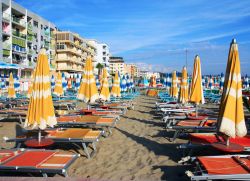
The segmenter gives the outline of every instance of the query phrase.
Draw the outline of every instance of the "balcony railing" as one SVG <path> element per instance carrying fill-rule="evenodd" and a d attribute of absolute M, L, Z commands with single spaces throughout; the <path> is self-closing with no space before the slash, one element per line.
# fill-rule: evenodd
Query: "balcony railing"
<path fill-rule="evenodd" d="M 7 50 L 3 49 L 3 55 L 6 56 L 10 56 L 10 50 Z"/>
<path fill-rule="evenodd" d="M 26 26 L 26 24 L 25 20 L 18 18 L 14 16 L 12 17 L 12 21 L 24 27 Z"/>
<path fill-rule="evenodd" d="M 33 41 L 33 35 L 27 35 L 27 40 L 29 41 Z"/>
<path fill-rule="evenodd" d="M 7 63 L 11 63 L 11 59 L 8 57 L 3 57 L 3 61 Z"/>
<path fill-rule="evenodd" d="M 28 27 L 27 25 L 28 29 L 29 30 L 33 30 L 33 28 L 32 23 L 28 23 Z"/>
<path fill-rule="evenodd" d="M 33 55 L 34 51 L 35 50 L 29 49 L 28 52 L 29 54 Z"/>
<path fill-rule="evenodd" d="M 10 50 L 11 48 L 11 44 L 9 43 L 3 43 L 3 49 Z"/>
<path fill-rule="evenodd" d="M 26 35 L 15 30 L 13 30 L 12 33 L 14 36 L 19 37 L 25 39 L 26 37 Z"/>
<path fill-rule="evenodd" d="M 3 12 L 2 18 L 5 20 L 10 21 L 10 14 Z"/>

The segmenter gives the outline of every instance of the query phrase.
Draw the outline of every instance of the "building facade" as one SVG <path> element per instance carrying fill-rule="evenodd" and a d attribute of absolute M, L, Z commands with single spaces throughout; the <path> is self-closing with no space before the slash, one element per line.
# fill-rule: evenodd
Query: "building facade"
<path fill-rule="evenodd" d="M 96 48 L 93 43 L 79 36 L 78 34 L 67 31 L 56 31 L 55 33 L 56 51 L 55 60 L 56 70 L 58 71 L 62 71 L 70 73 L 73 72 L 83 72 L 85 61 L 88 56 L 91 56 L 95 65 Z"/>
<path fill-rule="evenodd" d="M 131 63 L 129 64 L 125 64 L 125 72 L 129 74 L 130 76 L 134 77 L 138 77 L 139 75 L 139 70 L 136 64 Z"/>
<path fill-rule="evenodd" d="M 56 26 L 52 23 L 48 21 L 19 5 L 11 0 L 1 0 L 0 6 L 1 12 L 0 18 L 1 22 L 0 32 L 2 36 L 2 40 L 0 43 L 0 60 L 6 63 L 16 64 L 24 69 L 27 69 L 27 72 L 23 71 L 23 75 L 20 76 L 26 76 L 26 73 L 30 74 L 36 63 L 38 54 L 41 47 L 45 47 L 47 51 L 48 58 L 52 69 L 53 67 L 52 60 L 55 55 L 55 48 L 54 31 L 56 30 Z"/>
<path fill-rule="evenodd" d="M 108 73 L 109 71 L 109 60 L 110 54 L 109 47 L 108 45 L 104 43 L 100 43 L 96 40 L 89 40 L 89 42 L 90 42 L 94 45 L 96 49 L 96 53 L 94 57 L 95 62 L 94 65 L 95 68 L 94 71 L 96 75 L 98 72 L 98 68 L 96 67 L 99 63 L 100 64 L 107 69 Z"/>
<path fill-rule="evenodd" d="M 158 72 L 142 71 L 139 72 L 139 77 L 147 77 L 145 78 L 150 79 L 153 75 L 156 79 L 160 78 L 160 73 Z"/>
<path fill-rule="evenodd" d="M 119 71 L 120 75 L 122 75 L 126 74 L 125 65 L 124 61 L 122 57 L 110 57 L 109 63 L 110 67 L 110 74 L 115 74 L 116 71 Z"/>

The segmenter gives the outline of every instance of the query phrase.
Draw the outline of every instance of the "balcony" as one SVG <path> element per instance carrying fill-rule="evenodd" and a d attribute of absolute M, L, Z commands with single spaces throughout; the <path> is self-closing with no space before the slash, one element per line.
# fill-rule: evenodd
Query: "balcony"
<path fill-rule="evenodd" d="M 11 58 L 7 57 L 3 57 L 3 61 L 7 63 L 11 63 Z"/>
<path fill-rule="evenodd" d="M 28 23 L 28 27 L 27 25 L 29 31 L 30 29 L 32 32 L 33 28 L 32 23 Z"/>
<path fill-rule="evenodd" d="M 33 41 L 33 35 L 27 35 L 27 40 L 31 42 Z"/>
<path fill-rule="evenodd" d="M 20 37 L 18 38 L 26 39 L 26 35 L 15 30 L 12 30 L 12 31 L 13 36 Z"/>
<path fill-rule="evenodd" d="M 21 39 L 17 37 L 12 37 L 12 44 L 15 45 L 19 46 L 20 47 L 24 47 L 22 48 L 26 47 L 26 43 L 25 40 Z"/>
<path fill-rule="evenodd" d="M 34 54 L 34 50 L 30 49 L 28 49 L 28 54 L 33 55 Z"/>
<path fill-rule="evenodd" d="M 10 21 L 10 14 L 3 12 L 2 19 L 8 22 Z"/>
<path fill-rule="evenodd" d="M 6 56 L 10 56 L 10 50 L 3 49 L 3 55 Z"/>
<path fill-rule="evenodd" d="M 8 50 L 12 49 L 11 48 L 11 44 L 9 43 L 3 43 L 3 49 Z"/>
<path fill-rule="evenodd" d="M 20 25 L 25 28 L 26 27 L 26 23 L 24 19 L 21 19 L 14 16 L 12 16 L 12 19 L 13 23 L 18 24 L 16 25 Z"/>

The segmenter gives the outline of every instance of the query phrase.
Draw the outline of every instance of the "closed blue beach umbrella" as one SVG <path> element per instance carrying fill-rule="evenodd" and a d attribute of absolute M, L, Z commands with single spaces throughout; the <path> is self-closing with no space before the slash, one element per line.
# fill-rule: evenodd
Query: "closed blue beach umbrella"
<path fill-rule="evenodd" d="M 220 89 L 223 89 L 224 84 L 224 80 L 225 78 L 223 73 L 221 73 L 220 84 Z"/>
<path fill-rule="evenodd" d="M 51 88 L 54 89 L 55 85 L 55 78 L 53 74 L 51 77 Z"/>

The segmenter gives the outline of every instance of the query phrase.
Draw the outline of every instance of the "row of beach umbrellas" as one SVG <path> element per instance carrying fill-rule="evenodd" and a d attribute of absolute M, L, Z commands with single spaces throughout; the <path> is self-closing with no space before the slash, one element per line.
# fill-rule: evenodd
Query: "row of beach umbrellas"
<path fill-rule="evenodd" d="M 221 75 L 221 77 L 224 77 L 223 89 L 219 110 L 218 121 L 218 132 L 224 134 L 227 138 L 226 145 L 228 149 L 230 145 L 228 137 L 242 137 L 247 134 L 247 130 L 245 122 L 243 106 L 242 97 L 242 84 L 240 64 L 239 54 L 238 50 L 238 46 L 234 38 L 231 44 L 229 53 L 228 58 L 226 70 L 225 74 Z M 187 71 L 185 66 L 182 71 L 182 75 L 180 87 L 179 100 L 182 103 L 187 103 L 188 101 L 195 104 L 197 108 L 197 105 L 205 103 L 203 93 L 201 66 L 200 56 L 195 56 L 191 83 L 190 87 L 190 91 L 188 91 L 187 80 Z M 172 74 L 172 79 L 170 91 L 170 96 L 177 98 L 178 96 L 176 82 L 176 73 L 175 70 Z"/>

